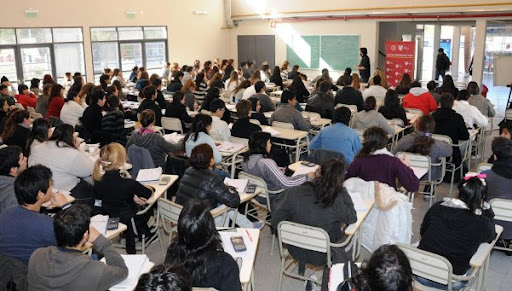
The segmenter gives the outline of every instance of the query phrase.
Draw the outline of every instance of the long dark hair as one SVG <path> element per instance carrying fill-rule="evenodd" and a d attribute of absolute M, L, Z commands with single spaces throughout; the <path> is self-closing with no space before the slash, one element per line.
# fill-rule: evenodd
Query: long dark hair
<path fill-rule="evenodd" d="M 443 83 L 442 84 L 439 88 L 439 91 L 444 92 L 452 92 L 456 90 L 453 79 L 450 75 L 445 75 L 443 79 Z"/>
<path fill-rule="evenodd" d="M 370 127 L 364 131 L 363 136 L 363 140 L 362 147 L 360 151 L 357 156 L 360 157 L 364 157 L 368 156 L 375 151 L 383 148 L 387 145 L 388 139 L 387 133 L 382 128 L 378 127 Z"/>
<path fill-rule="evenodd" d="M 459 192 L 458 197 L 461 200 L 466 203 L 469 211 L 474 215 L 476 210 L 482 210 L 482 206 L 487 197 L 487 187 L 486 183 L 482 182 L 479 177 L 473 177 L 466 180 L 462 180 L 459 184 L 458 188 Z"/>
<path fill-rule="evenodd" d="M 416 133 L 418 135 L 415 139 L 413 144 L 410 150 L 410 152 L 419 154 L 424 155 L 429 155 L 431 147 L 436 141 L 432 138 L 432 134 L 435 129 L 435 121 L 432 116 L 428 115 L 422 115 L 418 121 L 418 125 Z"/>
<path fill-rule="evenodd" d="M 211 87 L 208 91 L 201 107 L 201 109 L 204 109 L 210 111 L 210 107 L 211 103 L 214 99 L 216 99 L 220 98 L 220 90 L 216 87 Z"/>
<path fill-rule="evenodd" d="M 303 82 L 301 77 L 299 76 L 295 76 L 291 84 L 288 89 L 296 93 L 302 90 L 306 89 L 306 88 Z"/>
<path fill-rule="evenodd" d="M 398 95 L 396 91 L 392 89 L 388 89 L 385 96 L 384 101 L 384 106 L 386 110 L 390 115 L 395 116 L 399 116 L 400 107 Z"/>
<path fill-rule="evenodd" d="M 242 89 L 245 89 L 251 86 L 251 82 L 248 80 L 243 80 L 236 88 L 233 92 L 234 93 L 236 93 Z"/>
<path fill-rule="evenodd" d="M 343 161 L 336 159 L 331 159 L 321 164 L 321 174 L 311 181 L 306 183 L 313 187 L 316 198 L 315 203 L 320 203 L 323 207 L 327 207 L 333 204 L 337 197 L 338 197 L 343 186 L 345 171 L 345 164 Z"/>
<path fill-rule="evenodd" d="M 186 141 L 191 137 L 194 142 L 196 142 L 198 138 L 200 132 L 204 132 L 204 133 L 208 134 L 207 130 L 207 126 L 212 124 L 212 120 L 211 116 L 203 114 L 200 113 L 195 116 L 192 123 L 192 129 L 187 135 L 185 138 L 185 142 Z"/>
<path fill-rule="evenodd" d="M 368 262 L 364 263 L 363 264 L 354 277 L 353 281 L 357 290 L 360 291 L 413 291 L 413 286 L 412 269 L 409 260 L 403 251 L 395 245 L 384 245 L 375 250 Z"/>
<path fill-rule="evenodd" d="M 223 252 L 222 242 L 220 236 L 215 227 L 214 220 L 210 212 L 211 206 L 205 202 L 194 199 L 190 199 L 184 206 L 179 216 L 178 223 L 178 234 L 173 240 L 168 248 L 165 260 L 165 265 L 182 265 L 191 276 L 191 282 L 200 282 L 204 277 L 206 273 L 206 266 L 207 262 L 211 262 L 217 256 L 219 252 Z"/>
<path fill-rule="evenodd" d="M 63 123 L 56 126 L 51 137 L 50 136 L 49 141 L 56 141 L 57 148 L 58 147 L 69 147 L 75 149 L 73 136 L 74 132 L 73 126 Z"/>
<path fill-rule="evenodd" d="M 408 73 L 404 73 L 402 76 L 401 80 L 399 84 L 399 87 L 402 88 L 410 88 L 411 86 L 412 81 L 410 75 Z"/>
<path fill-rule="evenodd" d="M 30 154 L 30 148 L 35 139 L 36 140 L 42 143 L 48 140 L 48 132 L 50 128 L 50 124 L 49 121 L 43 118 L 39 118 L 33 121 L 33 126 L 28 139 L 26 149 L 26 155 L 29 156 Z"/>
<path fill-rule="evenodd" d="M 19 110 L 14 110 L 10 112 L 10 113 L 7 117 L 3 130 L 0 136 L 4 142 L 8 139 L 12 137 L 18 128 L 19 124 L 23 122 L 24 119 L 28 119 L 30 118 L 30 114 L 27 110 L 23 110 L 17 109 Z"/>
<path fill-rule="evenodd" d="M 196 75 L 195 84 L 196 91 L 197 90 L 199 90 L 200 86 L 201 83 L 205 83 L 204 79 L 205 75 L 205 73 L 203 72 L 201 72 Z"/>
<path fill-rule="evenodd" d="M 244 158 L 245 162 L 249 159 L 251 155 L 261 154 L 265 157 L 268 157 L 268 153 L 266 149 L 266 145 L 268 140 L 270 140 L 271 136 L 271 134 L 266 132 L 260 131 L 255 131 L 250 134 L 249 139 L 248 146 L 249 144 L 249 150 L 245 153 Z"/>

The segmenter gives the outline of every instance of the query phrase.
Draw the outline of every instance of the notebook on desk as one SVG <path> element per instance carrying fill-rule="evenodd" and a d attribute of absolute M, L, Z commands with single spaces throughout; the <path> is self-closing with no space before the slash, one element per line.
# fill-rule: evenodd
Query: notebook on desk
<path fill-rule="evenodd" d="M 221 152 L 234 153 L 241 151 L 242 149 L 246 147 L 246 145 L 242 144 L 234 143 L 226 141 L 224 141 L 217 145 L 217 149 Z"/>
<path fill-rule="evenodd" d="M 140 275 L 147 272 L 151 269 L 154 264 L 149 261 L 148 257 L 144 254 L 145 255 L 121 255 L 125 263 L 128 268 L 129 273 L 127 278 L 118 284 L 110 288 L 109 290 L 133 290 L 136 285 L 137 285 Z M 105 263 L 105 257 L 101 261 Z"/>
<path fill-rule="evenodd" d="M 137 181 L 141 183 L 145 183 L 159 180 L 161 175 L 162 175 L 162 169 L 163 168 L 159 167 L 157 168 L 147 169 L 143 169 L 139 170 L 136 180 Z"/>
<path fill-rule="evenodd" d="M 243 194 L 244 193 L 249 181 L 247 180 L 249 179 L 235 179 L 227 178 L 227 176 L 224 180 L 224 184 L 231 186 L 235 188 L 239 194 Z"/>
<path fill-rule="evenodd" d="M 101 234 L 105 236 L 106 235 L 107 227 L 109 216 L 107 215 L 101 215 L 99 214 L 92 217 L 91 216 L 90 222 L 90 226 L 92 226 L 98 230 Z"/>

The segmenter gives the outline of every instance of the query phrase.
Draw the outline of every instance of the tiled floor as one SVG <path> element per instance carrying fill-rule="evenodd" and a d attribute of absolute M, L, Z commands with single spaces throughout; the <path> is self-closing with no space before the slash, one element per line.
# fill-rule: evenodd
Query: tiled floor
<path fill-rule="evenodd" d="M 273 255 L 271 255 L 271 250 L 272 238 L 268 225 L 262 231 L 254 272 L 255 272 L 255 286 L 257 290 L 278 290 L 280 263 L 279 252 L 276 240 L 273 250 Z M 503 252 L 493 251 L 490 261 L 490 266 L 487 278 L 487 290 L 491 291 L 500 290 L 512 290 L 512 257 L 506 256 Z M 414 236 L 413 241 L 419 240 L 419 227 L 422 221 L 424 215 L 428 209 L 428 202 L 417 196 L 414 202 L 413 219 L 414 219 L 413 226 Z M 150 259 L 157 264 L 163 262 L 164 256 L 161 252 L 159 242 L 150 246 L 147 253 Z M 304 282 L 286 277 L 283 281 L 282 290 L 304 290 Z M 437 195 L 439 200 L 449 195 L 449 184 L 444 183 L 438 188 Z M 499 108 L 499 115 L 496 119 L 496 124 L 503 119 L 504 108 Z M 490 144 L 491 138 L 488 138 L 485 157 L 490 157 Z M 359 259 L 359 261 L 369 258 L 369 253 L 363 250 Z M 482 161 L 472 161 L 472 170 Z M 492 134 L 497 136 L 497 130 Z"/>

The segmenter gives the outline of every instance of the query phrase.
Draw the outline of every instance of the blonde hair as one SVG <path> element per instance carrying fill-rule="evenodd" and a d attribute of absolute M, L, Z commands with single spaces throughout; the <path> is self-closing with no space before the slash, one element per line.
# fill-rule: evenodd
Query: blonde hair
<path fill-rule="evenodd" d="M 100 153 L 100 157 L 95 163 L 93 173 L 93 177 L 94 181 L 101 181 L 105 171 L 116 170 L 122 170 L 123 166 L 127 160 L 127 156 L 125 148 L 121 144 L 117 143 L 111 143 L 101 148 Z"/>
<path fill-rule="evenodd" d="M 352 76 L 352 87 L 357 90 L 359 90 L 361 88 L 359 75 L 357 73 L 353 73 Z"/>

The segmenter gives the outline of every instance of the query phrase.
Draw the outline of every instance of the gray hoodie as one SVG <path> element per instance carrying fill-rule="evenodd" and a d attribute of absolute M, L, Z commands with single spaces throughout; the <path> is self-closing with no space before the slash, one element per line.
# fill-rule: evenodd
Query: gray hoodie
<path fill-rule="evenodd" d="M 0 214 L 2 214 L 5 209 L 9 207 L 14 205 L 18 205 L 17 199 L 15 195 L 14 189 L 14 185 L 15 177 L 9 176 L 0 176 Z"/>
<path fill-rule="evenodd" d="M 244 172 L 248 173 L 255 176 L 262 177 L 267 184 L 268 189 L 272 191 L 276 191 L 282 189 L 287 189 L 292 187 L 301 185 L 308 180 L 307 175 L 298 175 L 289 177 L 284 175 L 277 165 L 272 159 L 263 157 L 263 155 L 259 154 L 253 154 L 243 163 L 242 167 Z"/>
<path fill-rule="evenodd" d="M 165 167 L 165 158 L 168 153 L 173 153 L 178 151 L 184 149 L 183 141 L 177 144 L 170 143 L 165 140 L 161 135 L 157 133 L 145 134 L 134 133 L 127 142 L 126 147 L 127 149 L 132 143 L 147 149 L 150 153 L 153 159 L 154 163 L 156 167 Z"/>
<path fill-rule="evenodd" d="M 94 249 L 105 257 L 107 263 L 92 260 L 91 258 L 80 251 L 69 250 L 60 248 L 54 246 L 38 249 L 31 256 L 28 267 L 28 276 L 29 290 L 77 290 L 81 291 L 94 290 L 106 290 L 124 280 L 128 275 L 128 270 L 123 259 L 109 240 L 101 235 L 94 241 Z"/>

